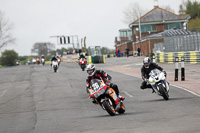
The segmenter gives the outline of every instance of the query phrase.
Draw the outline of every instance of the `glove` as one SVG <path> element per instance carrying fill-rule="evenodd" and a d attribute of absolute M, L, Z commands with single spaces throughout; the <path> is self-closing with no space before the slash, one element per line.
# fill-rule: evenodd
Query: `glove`
<path fill-rule="evenodd" d="M 92 102 L 93 104 L 97 104 L 96 100 L 92 98 Z"/>
<path fill-rule="evenodd" d="M 106 85 L 109 86 L 110 86 L 110 82 L 106 82 Z"/>
<path fill-rule="evenodd" d="M 166 78 L 167 74 L 166 71 L 163 70 L 162 72 L 163 72 Z"/>
<path fill-rule="evenodd" d="M 148 83 L 149 80 L 146 78 L 143 80 Z"/>
<path fill-rule="evenodd" d="M 96 104 L 98 103 L 94 100 L 94 101 L 91 102 L 95 104 Z"/>

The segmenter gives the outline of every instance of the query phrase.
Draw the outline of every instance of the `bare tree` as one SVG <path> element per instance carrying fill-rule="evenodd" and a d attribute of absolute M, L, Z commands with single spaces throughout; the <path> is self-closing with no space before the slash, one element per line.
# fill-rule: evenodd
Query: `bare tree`
<path fill-rule="evenodd" d="M 176 13 L 175 12 L 168 4 L 167 6 L 164 6 L 160 7 L 172 13 Z"/>
<path fill-rule="evenodd" d="M 182 3 L 179 7 L 179 14 L 186 14 L 186 10 L 188 2 L 189 1 L 182 0 Z"/>
<path fill-rule="evenodd" d="M 45 43 L 41 42 L 43 43 L 36 43 L 34 44 L 32 49 L 31 52 L 32 53 L 37 53 L 39 57 L 40 56 L 43 55 L 41 54 L 47 55 L 53 50 L 55 49 L 55 45 L 51 43 L 47 42 L 48 43 L 44 42 Z"/>
<path fill-rule="evenodd" d="M 132 3 L 122 12 L 124 13 L 124 17 L 123 22 L 127 24 L 129 24 L 136 20 L 145 14 L 146 11 L 141 8 L 138 3 Z"/>
<path fill-rule="evenodd" d="M 16 39 L 12 36 L 11 32 L 13 28 L 13 24 L 9 22 L 9 21 L 6 17 L 5 19 L 5 15 L 0 11 L 0 49 L 5 46 L 11 43 L 14 43 Z"/>

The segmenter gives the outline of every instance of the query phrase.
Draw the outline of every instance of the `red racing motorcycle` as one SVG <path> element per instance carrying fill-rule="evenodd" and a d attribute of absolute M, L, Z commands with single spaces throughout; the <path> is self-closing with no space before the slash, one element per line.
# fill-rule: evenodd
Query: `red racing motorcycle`
<path fill-rule="evenodd" d="M 111 116 L 113 116 L 118 112 L 119 114 L 123 114 L 125 111 L 125 107 L 122 101 L 117 96 L 113 88 L 112 88 L 108 85 L 104 83 L 104 82 L 101 77 L 101 81 L 100 79 L 94 79 L 90 82 L 91 86 L 91 88 L 89 90 L 90 97 L 95 99 L 95 100 L 102 108 L 103 109 L 107 111 Z"/>
<path fill-rule="evenodd" d="M 85 58 L 80 58 L 79 63 L 80 66 L 83 72 L 85 70 L 87 62 Z"/>

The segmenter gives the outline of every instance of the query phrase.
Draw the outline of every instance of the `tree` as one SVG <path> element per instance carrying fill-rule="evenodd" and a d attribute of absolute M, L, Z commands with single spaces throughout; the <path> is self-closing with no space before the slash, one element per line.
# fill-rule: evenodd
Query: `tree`
<path fill-rule="evenodd" d="M 179 14 L 186 14 L 186 11 L 187 1 L 182 0 L 182 3 L 179 7 Z"/>
<path fill-rule="evenodd" d="M 13 28 L 13 24 L 9 22 L 9 20 L 5 18 L 5 16 L 0 10 L 0 49 L 11 43 L 14 43 L 16 39 L 12 36 L 11 32 Z"/>
<path fill-rule="evenodd" d="M 179 6 L 179 13 L 182 14 L 190 14 L 191 18 L 191 19 L 195 19 L 196 17 L 200 17 L 200 3 L 199 3 L 196 1 L 192 2 L 189 0 L 186 2 L 183 0 L 182 3 L 183 4 Z"/>
<path fill-rule="evenodd" d="M 127 24 L 129 24 L 136 20 L 145 14 L 146 11 L 142 9 L 141 8 L 138 3 L 134 3 L 130 4 L 124 11 L 123 10 L 124 16 L 123 22 Z"/>
<path fill-rule="evenodd" d="M 200 32 L 199 29 L 200 31 L 200 18 L 196 17 L 196 19 L 191 19 L 188 24 L 188 29 L 192 31 L 195 31 Z"/>
<path fill-rule="evenodd" d="M 191 1 L 188 1 L 186 8 L 186 14 L 190 14 L 192 19 L 195 19 L 196 17 L 200 17 L 200 4 L 196 1 L 192 3 Z"/>
<path fill-rule="evenodd" d="M 2 53 L 1 60 L 1 65 L 6 66 L 12 66 L 16 65 L 16 62 L 18 58 L 18 54 L 13 50 L 6 50 Z"/>
<path fill-rule="evenodd" d="M 43 55 L 41 54 L 48 55 L 54 48 L 55 50 L 55 45 L 51 43 L 47 42 L 48 43 L 36 43 L 34 44 L 32 49 L 31 52 L 33 53 L 37 53 L 39 57 L 40 56 Z"/>
<path fill-rule="evenodd" d="M 176 13 L 175 12 L 168 4 L 167 6 L 164 6 L 160 7 L 172 13 Z"/>
<path fill-rule="evenodd" d="M 68 51 L 69 50 L 63 47 L 61 49 L 57 49 L 56 52 L 60 55 L 62 56 L 64 54 L 62 53 Z M 71 49 L 73 49 L 72 47 Z"/>

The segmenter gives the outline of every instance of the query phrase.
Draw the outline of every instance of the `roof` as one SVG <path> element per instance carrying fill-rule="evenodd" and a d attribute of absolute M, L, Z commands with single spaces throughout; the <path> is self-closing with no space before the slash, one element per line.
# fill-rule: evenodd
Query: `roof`
<path fill-rule="evenodd" d="M 173 13 L 159 7 L 156 7 L 150 11 L 135 21 L 130 24 L 130 25 L 137 24 L 139 23 L 139 19 L 140 19 L 140 23 L 158 22 L 173 21 L 178 21 L 183 20 L 181 21 L 187 20 L 189 16 L 188 14 L 184 15 L 177 15 Z"/>
<path fill-rule="evenodd" d="M 157 33 L 159 34 L 154 34 L 147 36 L 143 38 L 142 39 L 142 40 L 155 38 L 170 37 L 174 36 L 189 35 L 196 34 L 196 32 L 192 32 L 188 30 L 183 30 L 179 29 L 173 30 L 175 29 L 171 29 L 163 32 Z"/>
<path fill-rule="evenodd" d="M 190 15 L 188 14 L 182 14 L 178 16 L 182 17 L 184 19 L 189 19 L 190 17 Z"/>
<path fill-rule="evenodd" d="M 131 31 L 131 29 L 121 29 L 118 31 Z"/>

